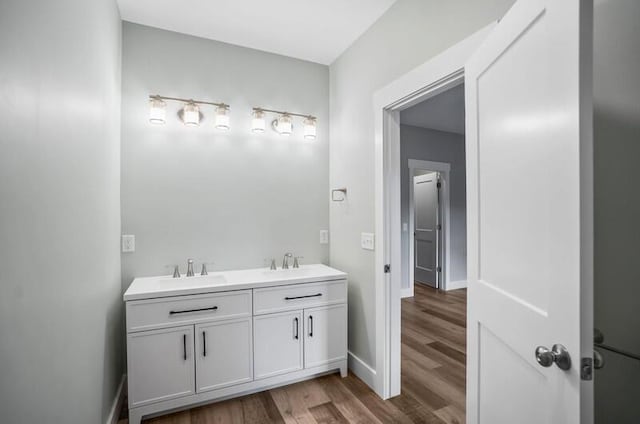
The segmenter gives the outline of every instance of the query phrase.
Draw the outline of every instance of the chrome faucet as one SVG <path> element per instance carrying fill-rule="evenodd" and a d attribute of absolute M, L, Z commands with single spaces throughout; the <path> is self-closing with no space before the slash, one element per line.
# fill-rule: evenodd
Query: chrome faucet
<path fill-rule="evenodd" d="M 175 265 L 174 269 L 173 278 L 180 278 L 181 276 L 179 270 L 179 266 L 177 265 Z"/>
<path fill-rule="evenodd" d="M 288 259 L 293 257 L 293 254 L 291 253 L 286 253 L 283 258 L 282 270 L 283 269 L 289 269 L 288 260 Z"/>
<path fill-rule="evenodd" d="M 303 257 L 302 256 L 298 256 L 294 258 L 293 266 L 294 270 L 295 268 L 299 268 L 299 259 L 303 259 Z"/>
<path fill-rule="evenodd" d="M 191 277 L 195 275 L 194 273 L 193 264 L 194 263 L 193 259 L 188 259 L 188 267 L 186 276 L 189 277 Z"/>
<path fill-rule="evenodd" d="M 270 270 L 277 270 L 276 264 L 276 260 L 272 258 L 270 266 Z"/>

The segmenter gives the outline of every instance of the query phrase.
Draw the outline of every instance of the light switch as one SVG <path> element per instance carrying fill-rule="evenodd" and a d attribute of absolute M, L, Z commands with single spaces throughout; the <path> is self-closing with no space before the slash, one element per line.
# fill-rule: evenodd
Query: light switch
<path fill-rule="evenodd" d="M 369 250 L 375 250 L 375 241 L 374 234 L 372 233 L 361 233 L 361 245 L 362 249 Z"/>
<path fill-rule="evenodd" d="M 328 244 L 329 242 L 329 231 L 327 230 L 320 230 L 320 244 Z"/>
<path fill-rule="evenodd" d="M 125 253 L 135 252 L 135 235 L 122 235 L 122 252 Z"/>
<path fill-rule="evenodd" d="M 402 222 L 402 230 L 403 232 L 407 232 L 408 230 L 408 225 L 405 221 L 403 224 Z"/>

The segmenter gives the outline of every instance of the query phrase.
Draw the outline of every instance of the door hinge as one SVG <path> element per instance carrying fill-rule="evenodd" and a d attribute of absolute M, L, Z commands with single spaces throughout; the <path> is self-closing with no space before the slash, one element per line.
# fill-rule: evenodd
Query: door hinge
<path fill-rule="evenodd" d="M 593 379 L 593 358 L 587 357 L 583 358 L 581 358 L 581 368 L 580 372 L 581 374 L 581 380 L 590 381 Z"/>
<path fill-rule="evenodd" d="M 384 273 L 390 273 L 390 264 L 385 264 L 384 267 Z"/>
<path fill-rule="evenodd" d="M 437 267 L 437 272 L 440 273 L 442 272 L 442 267 Z"/>
<path fill-rule="evenodd" d="M 442 230 L 442 228 L 441 224 L 438 224 L 437 226 L 437 230 Z"/>
<path fill-rule="evenodd" d="M 437 183 L 437 187 L 439 190 L 442 186 L 441 182 L 439 180 Z"/>

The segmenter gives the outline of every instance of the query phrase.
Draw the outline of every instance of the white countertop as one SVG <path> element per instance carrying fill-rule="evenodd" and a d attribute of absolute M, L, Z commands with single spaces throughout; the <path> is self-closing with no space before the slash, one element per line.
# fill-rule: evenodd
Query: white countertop
<path fill-rule="evenodd" d="M 123 299 L 127 301 L 174 296 L 198 294 L 283 285 L 345 279 L 348 274 L 322 264 L 313 264 L 311 265 L 303 265 L 297 268 L 271 270 L 267 268 L 213 272 L 206 276 L 197 275 L 192 277 L 173 278 L 169 275 L 163 276 L 135 278 L 124 294 Z"/>

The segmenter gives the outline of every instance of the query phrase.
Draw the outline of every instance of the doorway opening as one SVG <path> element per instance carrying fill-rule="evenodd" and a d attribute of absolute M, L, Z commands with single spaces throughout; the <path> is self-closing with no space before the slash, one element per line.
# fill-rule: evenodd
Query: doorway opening
<path fill-rule="evenodd" d="M 444 420 L 454 419 L 460 422 L 465 422 L 466 328 L 466 184 L 464 84 L 460 83 L 400 112 L 401 198 L 402 283 L 401 322 L 401 396 L 411 397 L 430 408 L 430 412 Z"/>

